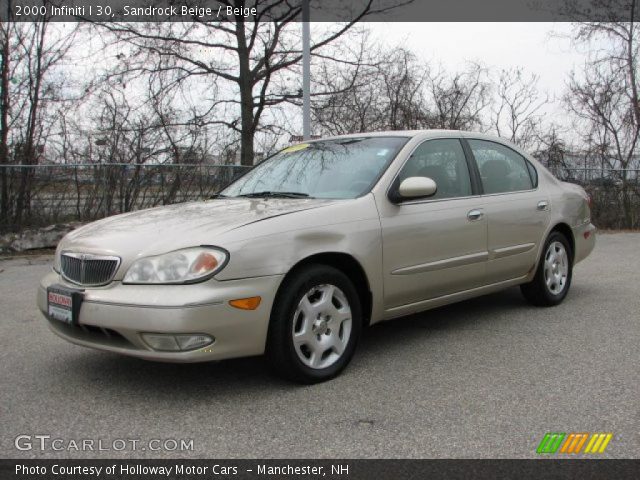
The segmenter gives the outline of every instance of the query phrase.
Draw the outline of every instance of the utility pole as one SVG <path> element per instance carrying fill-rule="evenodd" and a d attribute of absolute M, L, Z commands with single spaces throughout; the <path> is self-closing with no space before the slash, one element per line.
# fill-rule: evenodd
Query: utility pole
<path fill-rule="evenodd" d="M 303 52 L 303 140 L 309 140 L 311 135 L 310 118 L 310 17 L 309 0 L 302 0 L 302 30 Z"/>

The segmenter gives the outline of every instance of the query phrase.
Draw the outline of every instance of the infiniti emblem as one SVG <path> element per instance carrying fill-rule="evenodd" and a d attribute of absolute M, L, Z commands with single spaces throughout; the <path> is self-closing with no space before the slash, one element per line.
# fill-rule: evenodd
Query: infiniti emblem
<path fill-rule="evenodd" d="M 80 273 L 81 283 L 85 284 L 86 274 L 86 261 L 88 257 L 86 254 L 81 254 L 80 257 L 81 264 L 80 265 Z"/>

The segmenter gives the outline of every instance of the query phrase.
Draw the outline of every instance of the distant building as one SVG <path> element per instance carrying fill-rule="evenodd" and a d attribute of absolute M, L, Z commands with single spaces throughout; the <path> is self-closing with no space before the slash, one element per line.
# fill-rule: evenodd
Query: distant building
<path fill-rule="evenodd" d="M 299 143 L 304 141 L 304 137 L 301 135 L 291 135 L 289 141 L 289 143 Z M 321 138 L 321 136 L 319 135 L 311 135 L 310 140 L 317 140 Z"/>

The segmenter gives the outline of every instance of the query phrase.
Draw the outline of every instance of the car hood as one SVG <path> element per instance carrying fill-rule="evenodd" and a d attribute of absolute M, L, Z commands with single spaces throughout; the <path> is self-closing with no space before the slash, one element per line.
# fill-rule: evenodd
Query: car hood
<path fill-rule="evenodd" d="M 62 242 L 60 249 L 89 253 L 112 254 L 126 258 L 163 253 L 181 248 L 202 245 L 216 245 L 216 240 L 219 235 L 242 226 L 299 211 L 313 209 L 332 204 L 336 200 L 306 199 L 243 199 L 220 199 L 171 205 L 133 212 L 114 216 L 91 223 L 69 233 Z"/>

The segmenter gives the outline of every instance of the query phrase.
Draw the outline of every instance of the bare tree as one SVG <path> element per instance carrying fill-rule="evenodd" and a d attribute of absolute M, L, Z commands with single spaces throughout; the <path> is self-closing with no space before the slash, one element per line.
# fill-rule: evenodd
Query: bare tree
<path fill-rule="evenodd" d="M 598 158 L 611 169 L 617 169 L 620 188 L 622 217 L 619 226 L 625 228 L 632 228 L 638 224 L 638 219 L 632 204 L 633 191 L 638 196 L 638 185 L 630 180 L 630 169 L 640 168 L 640 150 L 637 145 L 640 138 L 640 98 L 638 92 L 639 87 L 637 77 L 638 45 L 639 30 L 634 20 L 638 6 L 635 0 L 626 1 L 629 22 L 583 23 L 576 27 L 576 41 L 605 41 L 603 48 L 594 50 L 591 58 L 580 73 L 572 72 L 565 101 L 569 108 L 576 116 L 577 130 L 580 134 L 590 156 Z"/>
<path fill-rule="evenodd" d="M 239 15 L 226 22 L 159 23 L 151 24 L 128 23 L 120 24 L 105 23 L 100 25 L 116 35 L 118 42 L 126 42 L 133 46 L 134 55 L 121 64 L 119 74 L 145 73 L 150 58 L 161 58 L 166 61 L 163 68 L 180 72 L 182 79 L 193 76 L 207 79 L 212 84 L 221 82 L 227 97 L 212 104 L 209 110 L 216 109 L 216 114 L 205 122 L 228 128 L 239 135 L 242 165 L 252 165 L 254 160 L 254 137 L 264 126 L 260 123 L 267 110 L 298 98 L 298 82 L 287 81 L 288 74 L 297 69 L 302 57 L 299 34 L 299 26 L 294 23 L 301 15 L 301 2 L 284 0 L 256 0 L 257 14 L 252 22 Z M 323 25 L 322 32 L 315 32 L 311 52 L 316 54 L 347 32 L 366 15 L 388 10 L 390 6 L 374 8 L 372 0 L 368 0 L 352 14 L 352 21 L 342 24 Z M 222 0 L 221 4 L 238 7 L 245 3 L 240 0 Z"/>
<path fill-rule="evenodd" d="M 316 123 L 320 125 L 325 133 L 336 134 L 359 131 L 413 129 L 427 128 L 472 130 L 482 128 L 485 111 L 491 100 L 487 71 L 479 65 L 471 64 L 461 71 L 453 73 L 432 69 L 418 61 L 413 53 L 401 47 L 385 48 L 368 42 L 365 36 L 361 53 L 355 56 L 350 69 L 324 69 L 319 77 L 334 93 L 325 98 L 321 96 L 315 100 L 313 109 Z"/>
<path fill-rule="evenodd" d="M 489 86 L 487 79 L 487 70 L 478 64 L 471 63 L 465 70 L 449 74 L 441 69 L 437 71 L 430 71 L 427 77 L 426 84 L 429 104 L 432 105 L 432 111 L 429 128 L 464 130 L 472 130 L 480 128 L 483 124 L 482 113 L 490 103 Z"/>
<path fill-rule="evenodd" d="M 542 134 L 538 135 L 537 140 L 538 146 L 533 155 L 555 175 L 560 178 L 571 178 L 570 164 L 567 160 L 567 155 L 569 152 L 569 147 L 563 137 L 563 135 L 558 126 L 553 124 Z"/>
<path fill-rule="evenodd" d="M 78 27 L 65 27 L 53 28 L 46 18 L 42 21 L 27 23 L 6 22 L 0 25 L 2 71 L 0 78 L 2 112 L 0 116 L 0 164 L 5 165 L 12 163 L 27 165 L 37 164 L 44 151 L 46 140 L 51 134 L 54 122 L 50 117 L 53 105 L 69 99 L 63 93 L 64 75 L 57 67 L 70 50 Z M 7 168 L 3 168 L 3 177 L 1 181 L 2 193 L 0 197 L 2 220 L 6 225 L 21 225 L 24 215 L 29 215 L 30 201 L 30 190 L 33 173 L 31 169 L 22 169 L 14 181 L 9 181 Z M 7 16 L 11 20 L 11 11 Z M 12 187 L 16 191 L 11 194 Z"/>
<path fill-rule="evenodd" d="M 403 48 L 384 48 L 372 42 L 365 31 L 360 37 L 357 51 L 353 52 L 349 65 L 324 63 L 316 74 L 317 82 L 326 87 L 324 91 L 317 87 L 312 107 L 315 122 L 325 134 L 339 134 L 378 130 L 394 130 L 423 128 L 427 121 L 426 106 L 424 98 L 424 83 L 426 68 L 417 61 L 414 54 Z"/>
<path fill-rule="evenodd" d="M 9 114 L 10 104 L 9 91 L 10 73 L 12 68 L 10 54 L 10 23 L 6 23 L 0 22 L 0 59 L 1 63 L 0 68 L 0 223 L 6 222 L 9 216 L 8 170 L 2 167 L 9 164 L 9 150 L 8 146 L 9 136 Z M 7 0 L 7 19 L 11 13 L 11 0 Z"/>
<path fill-rule="evenodd" d="M 540 76 L 534 74 L 526 75 L 521 67 L 512 69 L 502 70 L 495 81 L 495 100 L 491 110 L 490 125 L 497 135 L 507 139 L 525 149 L 531 149 L 541 136 L 543 107 L 549 103 L 549 97 L 539 91 L 537 84 Z"/>

